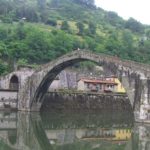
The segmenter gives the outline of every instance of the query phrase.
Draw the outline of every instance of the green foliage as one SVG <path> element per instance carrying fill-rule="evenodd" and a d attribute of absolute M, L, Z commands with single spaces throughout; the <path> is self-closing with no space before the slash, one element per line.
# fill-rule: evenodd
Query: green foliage
<path fill-rule="evenodd" d="M 16 62 L 20 65 L 36 64 L 40 64 L 45 63 L 62 55 L 78 48 L 83 49 L 89 49 L 98 53 L 103 53 L 120 57 L 123 59 L 129 59 L 137 61 L 146 63 L 150 63 L 150 26 L 146 26 L 132 18 L 126 21 L 121 18 L 114 12 L 107 12 L 100 8 L 96 8 L 93 0 L 28 0 L 24 1 L 16 0 L 1 0 L 0 3 L 0 74 L 4 74 L 12 69 L 12 62 Z"/>
<path fill-rule="evenodd" d="M 85 40 L 86 46 L 85 48 L 89 49 L 94 51 L 96 47 L 97 44 L 94 39 L 88 36 L 85 36 Z"/>
<path fill-rule="evenodd" d="M 118 16 L 118 14 L 114 12 L 110 11 L 106 14 L 106 22 L 107 20 L 109 24 L 110 23 L 112 25 L 120 28 L 124 26 L 124 20 L 122 20 L 122 18 Z"/>
<path fill-rule="evenodd" d="M 46 0 L 37 0 L 37 3 L 40 10 L 42 10 L 46 8 Z"/>
<path fill-rule="evenodd" d="M 7 39 L 8 35 L 8 29 L 4 27 L 5 28 L 0 28 L 0 40 L 2 40 Z"/>
<path fill-rule="evenodd" d="M 144 29 L 143 25 L 139 22 L 132 18 L 131 18 L 125 23 L 125 27 L 128 29 L 129 29 L 134 32 L 143 33 Z"/>
<path fill-rule="evenodd" d="M 25 44 L 29 47 L 27 51 L 26 49 L 26 59 L 27 57 L 30 62 L 42 62 L 50 60 L 52 57 L 50 51 L 52 49 L 51 38 L 51 34 L 45 33 L 36 29 L 37 28 L 32 28 L 32 32 L 31 29 L 26 37 L 25 42 Z"/>
<path fill-rule="evenodd" d="M 69 31 L 69 25 L 67 21 L 63 21 L 61 26 L 61 30 L 68 31 Z"/>
<path fill-rule="evenodd" d="M 146 31 L 146 36 L 149 40 L 150 39 L 150 29 Z"/>
<path fill-rule="evenodd" d="M 56 26 L 57 25 L 57 21 L 53 19 L 48 19 L 46 22 L 46 24 L 53 26 Z"/>
<path fill-rule="evenodd" d="M 20 21 L 17 27 L 16 33 L 17 31 L 17 36 L 19 39 L 20 40 L 24 39 L 25 37 L 25 33 L 24 29 L 23 25 L 24 27 L 24 22 L 22 21 Z"/>
<path fill-rule="evenodd" d="M 77 22 L 76 25 L 79 31 L 78 33 L 79 35 L 83 35 L 84 31 L 84 24 L 80 22 Z"/>
<path fill-rule="evenodd" d="M 73 0 L 73 1 L 82 5 L 84 5 L 91 8 L 95 7 L 95 3 L 94 0 Z"/>
<path fill-rule="evenodd" d="M 21 20 L 19 19 L 26 18 L 27 21 L 34 22 L 38 22 L 39 21 L 39 17 L 37 11 L 35 10 L 37 9 L 32 6 L 26 6 L 28 7 L 23 6 L 18 8 L 17 8 L 16 12 L 15 16 L 16 14 L 16 19 Z"/>
<path fill-rule="evenodd" d="M 83 70 L 86 68 L 86 69 L 91 71 L 94 70 L 95 66 L 95 63 L 93 62 L 88 61 L 84 62 L 80 62 L 79 65 L 82 71 Z"/>
<path fill-rule="evenodd" d="M 95 24 L 91 22 L 89 24 L 89 35 L 93 35 L 96 34 L 96 24 Z"/>
<path fill-rule="evenodd" d="M 19 59 L 17 63 L 18 66 L 22 66 L 23 64 L 23 66 L 28 65 L 28 61 L 27 60 L 22 58 L 23 59 Z"/>
<path fill-rule="evenodd" d="M 8 71 L 8 66 L 5 62 L 4 64 L 2 60 L 0 60 L 0 75 L 6 74 Z"/>

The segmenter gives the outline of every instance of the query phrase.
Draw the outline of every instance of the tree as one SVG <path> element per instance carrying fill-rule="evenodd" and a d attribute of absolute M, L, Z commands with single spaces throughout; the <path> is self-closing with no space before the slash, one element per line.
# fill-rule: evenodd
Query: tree
<path fill-rule="evenodd" d="M 0 27 L 0 40 L 4 40 L 7 39 L 8 35 L 8 29 L 5 27 Z"/>
<path fill-rule="evenodd" d="M 146 35 L 147 39 L 150 39 L 150 29 L 146 31 Z"/>
<path fill-rule="evenodd" d="M 75 0 L 73 1 L 82 5 L 85 5 L 89 7 L 93 7 L 91 8 L 95 7 L 95 0 Z"/>
<path fill-rule="evenodd" d="M 54 47 L 53 49 L 55 53 L 55 57 L 56 55 L 57 57 L 62 55 L 66 53 L 71 50 L 73 50 L 74 42 L 73 44 L 74 40 L 73 37 L 70 35 L 69 35 L 62 31 L 58 31 L 57 33 L 53 38 L 51 43 L 55 46 Z"/>
<path fill-rule="evenodd" d="M 22 58 L 17 61 L 17 65 L 21 65 L 19 66 L 24 65 L 22 66 L 28 65 L 28 61 L 26 59 Z"/>
<path fill-rule="evenodd" d="M 12 1 L 0 0 L 0 14 L 2 14 L 6 16 L 13 8 L 12 9 L 13 4 L 12 6 Z"/>
<path fill-rule="evenodd" d="M 90 22 L 89 25 L 89 34 L 91 35 L 95 35 L 96 31 L 96 25 L 94 23 Z"/>
<path fill-rule="evenodd" d="M 37 3 L 40 10 L 44 10 L 46 7 L 46 0 L 37 0 Z"/>
<path fill-rule="evenodd" d="M 122 34 L 122 41 L 124 45 L 127 49 L 129 49 L 130 52 L 133 47 L 133 42 L 134 44 L 133 37 L 131 31 L 124 31 Z"/>
<path fill-rule="evenodd" d="M 144 26 L 139 22 L 132 18 L 130 18 L 126 21 L 125 26 L 125 28 L 129 29 L 134 32 L 143 33 L 144 29 Z"/>
<path fill-rule="evenodd" d="M 52 36 L 50 32 L 46 33 L 42 31 L 35 28 L 31 28 L 33 29 L 27 32 L 29 32 L 26 37 L 25 42 L 25 43 L 28 47 L 28 48 L 25 52 L 25 56 L 24 58 L 28 60 L 28 61 L 33 63 L 38 62 L 36 63 L 46 62 L 52 59 L 52 55 L 51 50 L 53 50 Z"/>
<path fill-rule="evenodd" d="M 117 13 L 112 11 L 109 11 L 106 15 L 106 21 L 108 21 L 111 25 L 119 27 L 123 27 L 124 23 L 123 19 L 120 17 L 119 17 Z"/>
<path fill-rule="evenodd" d="M 69 25 L 67 21 L 63 21 L 61 26 L 61 30 L 69 31 Z"/>
<path fill-rule="evenodd" d="M 5 63 L 0 59 L 0 75 L 5 74 L 7 71 L 8 73 L 8 65 Z"/>
<path fill-rule="evenodd" d="M 18 19 L 19 20 L 23 18 L 26 18 L 27 21 L 34 22 L 38 22 L 39 20 L 39 19 L 36 7 L 34 6 L 26 5 L 22 5 L 24 6 L 17 7 L 15 13 L 15 14 Z"/>
<path fill-rule="evenodd" d="M 46 22 L 46 24 L 53 26 L 56 26 L 57 25 L 57 21 L 53 19 L 48 19 Z"/>
<path fill-rule="evenodd" d="M 85 39 L 87 45 L 86 45 L 88 49 L 93 50 L 94 51 L 96 47 L 96 44 L 95 39 L 88 36 L 86 36 Z"/>
<path fill-rule="evenodd" d="M 79 30 L 78 34 L 81 35 L 83 35 L 84 31 L 84 24 L 80 22 L 77 22 L 76 25 Z"/>
<path fill-rule="evenodd" d="M 112 32 L 108 38 L 106 42 L 106 45 L 105 46 L 108 54 L 113 55 L 115 55 L 120 56 L 122 52 L 121 49 L 122 51 L 122 46 L 121 42 L 118 37 L 118 33 L 114 31 L 112 31 Z"/>
<path fill-rule="evenodd" d="M 16 32 L 17 33 L 17 37 L 21 40 L 25 38 L 25 36 L 24 23 L 22 19 L 18 24 Z"/>
<path fill-rule="evenodd" d="M 134 49 L 133 43 L 134 43 L 133 37 L 131 31 L 124 31 L 122 34 L 122 39 L 121 40 L 123 41 L 119 41 L 123 44 L 119 47 L 122 47 L 119 49 L 120 55 L 123 57 L 121 58 L 125 58 L 130 59 L 128 58 L 133 59 L 134 57 L 135 54 L 136 56 Z"/>
<path fill-rule="evenodd" d="M 42 22 L 45 23 L 47 21 L 48 17 L 48 12 L 46 10 L 42 10 L 44 11 L 41 11 L 40 16 Z"/>
<path fill-rule="evenodd" d="M 60 0 L 52 0 L 51 3 L 51 7 L 58 7 L 60 2 Z"/>

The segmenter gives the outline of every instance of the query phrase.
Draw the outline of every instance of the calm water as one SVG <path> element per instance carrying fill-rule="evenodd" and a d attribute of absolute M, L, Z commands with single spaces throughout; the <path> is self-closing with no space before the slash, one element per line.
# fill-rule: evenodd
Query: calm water
<path fill-rule="evenodd" d="M 93 114 L 95 113 L 76 113 L 78 112 L 70 113 L 44 113 L 40 114 L 36 113 L 8 113 L 0 112 L 0 150 L 150 150 L 150 126 L 142 125 L 135 124 L 133 118 L 132 114 L 128 112 L 104 112 Z"/>

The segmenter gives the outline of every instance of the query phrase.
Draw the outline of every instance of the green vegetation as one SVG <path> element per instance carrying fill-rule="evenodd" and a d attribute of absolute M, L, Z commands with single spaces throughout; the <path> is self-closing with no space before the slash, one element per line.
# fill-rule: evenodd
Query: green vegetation
<path fill-rule="evenodd" d="M 1 140 L 0 141 L 0 149 L 3 150 L 14 150 L 16 149 L 9 147 L 11 146 L 7 146 L 9 145 L 7 144 Z"/>
<path fill-rule="evenodd" d="M 19 0 L 1 0 L 0 3 L 0 74 L 4 74 L 12 70 L 14 63 L 23 64 L 40 64 L 45 63 L 62 55 L 70 51 L 74 50 L 78 48 L 83 49 L 89 49 L 98 53 L 103 53 L 117 56 L 123 59 L 128 59 L 132 60 L 146 63 L 150 63 L 150 26 L 144 25 L 132 18 L 126 21 L 121 18 L 114 12 L 108 12 L 96 7 L 93 0 L 25 0 L 27 1 Z"/>

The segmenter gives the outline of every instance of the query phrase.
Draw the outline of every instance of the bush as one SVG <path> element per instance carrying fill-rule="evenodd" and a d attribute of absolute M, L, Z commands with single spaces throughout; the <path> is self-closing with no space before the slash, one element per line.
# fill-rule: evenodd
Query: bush
<path fill-rule="evenodd" d="M 3 17 L 2 20 L 3 23 L 13 23 L 12 18 L 7 17 Z"/>
<path fill-rule="evenodd" d="M 0 60 L 0 75 L 6 74 L 8 71 L 8 66 L 5 62 L 4 64 L 2 60 Z"/>
<path fill-rule="evenodd" d="M 46 22 L 46 24 L 53 26 L 56 26 L 57 25 L 57 21 L 56 20 L 48 19 Z"/>

